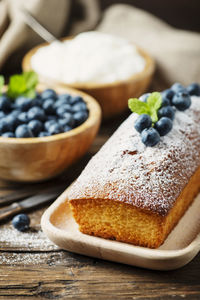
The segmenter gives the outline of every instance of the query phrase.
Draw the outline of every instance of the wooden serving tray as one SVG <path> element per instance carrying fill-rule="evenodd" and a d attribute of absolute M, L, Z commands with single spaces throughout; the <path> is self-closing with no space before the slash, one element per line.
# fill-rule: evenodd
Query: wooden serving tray
<path fill-rule="evenodd" d="M 42 228 L 51 241 L 63 249 L 80 254 L 131 265 L 150 269 L 161 270 L 170 270 L 179 268 L 190 262 L 200 250 L 200 193 L 198 196 L 174 229 L 170 234 L 163 245 L 157 249 L 152 249 L 135 246 L 128 244 L 104 239 L 83 234 L 78 230 L 78 225 L 73 219 L 67 199 L 68 188 L 43 214 L 41 222 Z"/>

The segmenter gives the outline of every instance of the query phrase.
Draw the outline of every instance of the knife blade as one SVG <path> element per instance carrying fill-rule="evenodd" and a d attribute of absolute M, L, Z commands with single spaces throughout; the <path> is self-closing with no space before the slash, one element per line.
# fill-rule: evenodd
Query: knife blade
<path fill-rule="evenodd" d="M 55 188 L 55 187 L 45 192 L 29 197 L 24 200 L 17 202 L 12 203 L 11 205 L 7 206 L 4 208 L 0 209 L 0 221 L 4 220 L 9 217 L 19 213 L 23 211 L 25 211 L 31 208 L 36 207 L 42 204 L 44 204 L 51 201 L 56 199 L 64 190 L 66 188 L 66 184 L 65 186 L 61 185 L 61 186 Z"/>
<path fill-rule="evenodd" d="M 41 37 L 47 42 L 50 43 L 54 41 L 61 43 L 61 41 L 59 40 L 43 26 L 36 20 L 30 12 L 23 7 L 23 9 L 21 6 L 21 11 L 23 14 L 23 19 L 25 23 Z"/>
<path fill-rule="evenodd" d="M 6 194 L 0 195 L 0 207 L 2 206 L 6 206 L 14 202 L 25 199 L 26 198 L 45 191 L 49 189 L 52 189 L 52 182 L 47 182 L 49 183 L 44 182 L 46 183 L 42 183 L 31 185 L 32 186 L 27 185 L 23 187 L 13 190 Z M 61 183 L 54 181 L 54 184 L 56 184 L 60 186 L 62 183 L 64 186 L 64 182 L 60 180 L 61 182 Z M 66 185 L 66 181 L 65 179 L 65 183 Z"/>

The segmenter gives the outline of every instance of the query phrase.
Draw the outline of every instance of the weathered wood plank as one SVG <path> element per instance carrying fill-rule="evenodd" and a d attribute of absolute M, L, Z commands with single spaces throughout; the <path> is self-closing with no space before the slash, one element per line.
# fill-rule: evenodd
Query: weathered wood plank
<path fill-rule="evenodd" d="M 38 258 L 38 253 L 31 253 L 32 261 L 28 253 L 29 260 L 22 262 L 16 261 L 16 255 L 25 255 L 23 254 L 4 253 L 8 260 L 12 262 L 12 266 L 3 263 L 1 267 L 0 288 L 0 299 L 15 299 L 18 297 L 38 297 L 42 299 L 59 299 L 63 297 L 79 299 L 91 299 L 94 297 L 98 299 L 195 299 L 199 299 L 200 287 L 200 281 L 198 275 L 200 270 L 199 255 L 188 265 L 181 269 L 174 271 L 165 272 L 151 271 L 94 259 L 62 251 L 52 253 L 40 253 Z"/>

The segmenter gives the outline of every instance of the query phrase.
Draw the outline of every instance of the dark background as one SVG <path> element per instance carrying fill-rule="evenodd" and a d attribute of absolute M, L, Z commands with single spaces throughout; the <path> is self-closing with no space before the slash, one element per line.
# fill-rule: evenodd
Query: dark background
<path fill-rule="evenodd" d="M 200 0 L 100 0 L 100 5 L 102 10 L 106 9 L 109 6 L 113 4 L 118 4 L 122 3 L 132 5 L 139 8 L 146 10 L 162 19 L 167 22 L 167 23 L 180 29 L 186 29 L 198 32 L 200 32 Z"/>

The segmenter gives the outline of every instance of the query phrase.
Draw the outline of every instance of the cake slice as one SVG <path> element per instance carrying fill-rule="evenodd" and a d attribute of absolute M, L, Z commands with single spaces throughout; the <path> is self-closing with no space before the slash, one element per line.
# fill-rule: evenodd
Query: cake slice
<path fill-rule="evenodd" d="M 183 112 L 177 110 L 175 116 L 172 129 L 166 136 L 162 137 L 159 143 L 153 147 L 146 147 L 142 142 L 139 134 L 133 126 L 138 115 L 134 113 L 122 124 L 95 156 L 91 160 L 71 188 L 68 197 L 73 214 L 81 232 L 86 234 L 152 248 L 159 247 L 187 209 L 200 190 L 200 97 L 193 96 L 191 107 Z"/>

